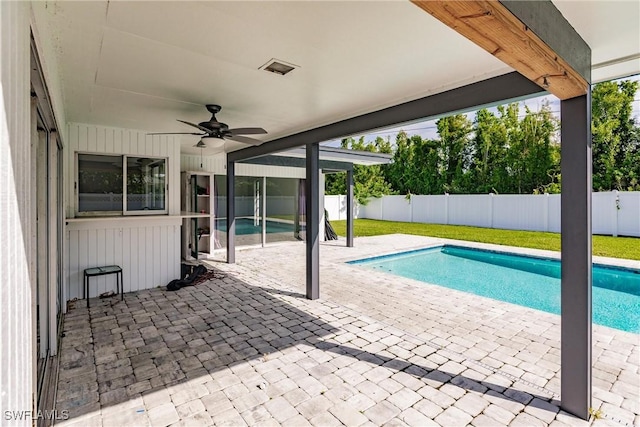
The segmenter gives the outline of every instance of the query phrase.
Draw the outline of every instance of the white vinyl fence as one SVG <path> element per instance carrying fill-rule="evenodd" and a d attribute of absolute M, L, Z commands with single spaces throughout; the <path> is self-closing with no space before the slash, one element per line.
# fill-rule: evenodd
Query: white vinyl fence
<path fill-rule="evenodd" d="M 356 207 L 356 217 L 394 221 L 476 226 L 480 227 L 522 230 L 560 232 L 560 195 L 496 195 L 414 195 L 409 200 L 406 196 L 394 195 L 370 200 L 366 206 Z M 614 191 L 592 193 L 592 230 L 594 234 L 640 237 L 640 192 L 623 192 Z M 328 211 L 330 220 L 346 219 L 346 196 L 325 196 L 325 207 Z"/>

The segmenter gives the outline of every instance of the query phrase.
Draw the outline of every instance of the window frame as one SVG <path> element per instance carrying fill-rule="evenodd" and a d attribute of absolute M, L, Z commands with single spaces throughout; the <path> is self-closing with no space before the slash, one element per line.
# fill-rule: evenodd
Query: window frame
<path fill-rule="evenodd" d="M 169 174 L 169 157 L 165 156 L 157 156 L 142 154 L 131 154 L 113 153 L 80 151 L 76 151 L 74 155 L 75 174 L 74 175 L 74 200 L 75 198 L 74 209 L 75 217 L 116 217 L 139 216 L 159 216 L 168 215 L 169 211 L 168 207 L 170 198 L 168 178 Z M 121 211 L 79 211 L 79 155 L 111 156 L 114 157 L 120 157 L 122 161 L 121 167 L 123 172 L 122 193 L 123 200 Z M 165 164 L 165 197 L 163 210 L 127 210 L 127 158 L 146 158 L 156 160 L 164 160 Z"/>

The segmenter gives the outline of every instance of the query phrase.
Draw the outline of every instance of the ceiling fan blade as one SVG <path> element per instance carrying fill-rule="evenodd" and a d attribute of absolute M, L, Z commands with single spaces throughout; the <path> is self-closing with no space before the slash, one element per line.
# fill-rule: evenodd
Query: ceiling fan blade
<path fill-rule="evenodd" d="M 228 132 L 234 135 L 242 135 L 263 134 L 267 134 L 267 131 L 262 128 L 256 127 L 244 127 L 246 128 L 241 128 L 229 129 Z"/>
<path fill-rule="evenodd" d="M 229 139 L 234 141 L 252 145 L 259 145 L 263 143 L 263 141 L 260 141 L 256 139 L 242 136 L 234 135 L 225 135 L 224 137 L 225 139 Z"/>
<path fill-rule="evenodd" d="M 148 133 L 145 135 L 199 135 L 199 136 L 204 134 L 200 133 L 182 133 L 169 132 L 165 133 Z"/>
<path fill-rule="evenodd" d="M 191 123 L 183 120 L 177 119 L 177 121 L 181 122 L 188 125 L 192 126 L 208 134 L 208 133 L 212 132 L 210 130 L 204 127 L 197 124 Z"/>

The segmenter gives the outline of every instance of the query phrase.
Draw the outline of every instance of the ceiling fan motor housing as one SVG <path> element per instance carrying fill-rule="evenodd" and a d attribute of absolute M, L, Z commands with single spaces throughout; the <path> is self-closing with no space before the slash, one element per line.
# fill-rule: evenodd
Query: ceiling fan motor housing
<path fill-rule="evenodd" d="M 203 122 L 199 123 L 199 125 L 213 131 L 225 132 L 229 129 L 227 124 L 215 121 L 209 121 L 207 122 Z"/>

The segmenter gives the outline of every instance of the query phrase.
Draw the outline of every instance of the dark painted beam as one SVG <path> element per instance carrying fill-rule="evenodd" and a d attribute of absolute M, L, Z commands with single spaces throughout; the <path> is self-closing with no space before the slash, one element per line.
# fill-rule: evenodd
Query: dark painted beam
<path fill-rule="evenodd" d="M 561 167 L 562 181 L 561 204 L 561 405 L 562 409 L 583 419 L 588 419 L 591 405 L 592 357 L 592 250 L 591 213 L 592 181 L 591 131 L 590 127 L 591 115 L 590 94 L 561 102 Z"/>
<path fill-rule="evenodd" d="M 319 204 L 319 145 L 316 143 L 306 145 L 306 178 L 305 182 L 306 188 L 305 212 L 306 216 L 306 296 L 310 300 L 319 299 L 319 223 L 320 219 Z"/>
<path fill-rule="evenodd" d="M 346 247 L 354 247 L 354 188 L 353 169 L 346 172 L 346 208 L 347 212 L 346 233 Z"/>
<path fill-rule="evenodd" d="M 228 153 L 228 159 L 238 161 L 282 151 L 305 145 L 308 141 L 321 142 L 364 133 L 375 129 L 389 127 L 408 122 L 436 117 L 461 112 L 474 110 L 480 107 L 505 103 L 515 99 L 543 94 L 544 90 L 517 72 L 507 74 L 394 106 L 281 138 L 256 146 Z"/>
<path fill-rule="evenodd" d="M 227 190 L 227 247 L 227 263 L 231 264 L 235 263 L 235 184 L 235 162 L 227 160 L 227 164 L 226 168 L 227 174 L 227 180 L 226 184 Z"/>
<path fill-rule="evenodd" d="M 564 60 L 589 83 L 591 83 L 591 49 L 573 27 L 551 1 L 547 0 L 542 1 L 500 0 L 503 5 L 535 34 L 560 57 Z"/>

